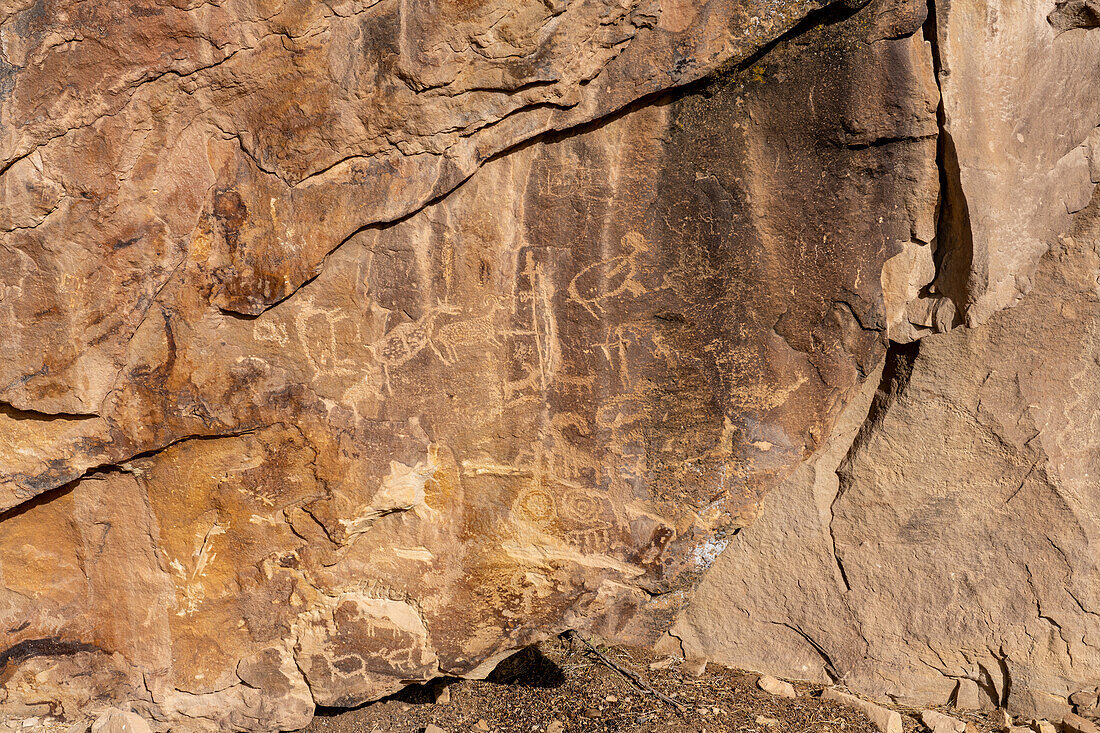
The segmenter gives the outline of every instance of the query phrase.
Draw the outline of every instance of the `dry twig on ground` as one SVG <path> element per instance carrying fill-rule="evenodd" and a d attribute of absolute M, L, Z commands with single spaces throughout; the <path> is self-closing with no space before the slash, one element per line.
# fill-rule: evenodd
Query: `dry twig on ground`
<path fill-rule="evenodd" d="M 586 647 L 586 651 L 598 661 L 610 669 L 620 674 L 626 678 L 639 689 L 661 701 L 674 707 L 678 712 L 683 713 L 685 708 L 684 704 L 661 692 L 650 685 L 638 674 L 614 661 L 601 652 L 597 647 L 575 631 L 571 630 L 564 635 L 570 640 L 577 639 Z"/>

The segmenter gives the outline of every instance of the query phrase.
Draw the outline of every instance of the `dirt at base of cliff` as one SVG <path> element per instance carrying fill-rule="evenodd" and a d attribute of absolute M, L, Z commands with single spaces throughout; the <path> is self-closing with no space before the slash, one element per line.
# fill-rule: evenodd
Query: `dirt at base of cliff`
<path fill-rule="evenodd" d="M 691 675 L 690 664 L 640 649 L 600 646 L 596 649 L 614 663 L 637 675 L 644 685 L 681 703 L 682 711 L 641 688 L 622 673 L 612 670 L 578 640 L 554 639 L 517 654 L 503 663 L 486 681 L 450 680 L 409 688 L 395 696 L 351 710 L 321 709 L 306 733 L 418 733 L 433 725 L 446 733 L 617 732 L 662 733 L 876 733 L 876 728 L 862 713 L 820 697 L 822 687 L 795 682 L 796 699 L 775 697 L 757 688 L 758 674 L 709 665 L 700 676 Z M 990 714 L 944 710 L 971 723 L 976 733 L 998 730 Z M 905 732 L 925 730 L 918 719 L 920 710 L 901 710 Z"/>

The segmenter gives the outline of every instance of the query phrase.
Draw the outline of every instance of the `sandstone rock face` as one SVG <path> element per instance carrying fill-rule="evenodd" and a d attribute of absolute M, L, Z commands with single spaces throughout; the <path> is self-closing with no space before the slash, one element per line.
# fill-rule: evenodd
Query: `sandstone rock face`
<path fill-rule="evenodd" d="M 691 606 L 673 631 L 687 648 L 721 662 L 819 682 L 842 679 L 847 686 L 886 700 L 944 704 L 967 681 L 988 707 L 996 703 L 1033 717 L 1060 717 L 1074 692 L 1094 690 L 1097 653 L 1095 536 L 1100 518 L 1091 490 L 1097 457 L 1095 446 L 1096 357 L 1091 333 L 1100 305 L 1096 285 L 1100 236 L 1093 203 L 1074 236 L 1040 262 L 1031 294 L 980 328 L 929 337 L 898 357 L 872 407 L 870 393 L 852 404 L 825 450 L 765 499 L 760 521 L 738 535 L 707 576 Z M 1082 710 L 1096 711 L 1087 693 L 1073 698 Z M 912 436 L 926 436 L 915 449 Z"/>
<path fill-rule="evenodd" d="M 562 129 L 600 117 L 649 94 L 691 81 L 727 62 L 748 55 L 798 20 L 814 6 L 796 1 L 771 10 L 753 3 L 561 2 L 403 4 L 391 2 L 139 2 L 126 6 L 29 0 L 5 3 L 0 165 L 5 169 L 6 241 L 13 253 L 4 273 L 6 335 L 0 377 L 0 398 L 25 411 L 100 414 L 130 356 L 132 340 L 172 276 L 188 268 L 202 269 L 203 303 L 253 316 L 290 295 L 319 270 L 325 256 L 361 228 L 401 218 L 453 189 L 483 161 L 545 130 Z"/>
<path fill-rule="evenodd" d="M 1095 146 L 1097 97 L 1083 77 L 1095 78 L 1099 39 L 1084 26 L 1064 27 L 1065 7 L 954 2 L 936 6 L 946 127 L 941 154 L 946 177 L 937 242 L 940 270 L 930 291 L 950 294 L 970 328 L 923 336 L 919 342 L 892 346 L 880 386 L 853 400 L 824 448 L 764 500 L 760 520 L 734 537 L 663 644 L 726 663 L 792 678 L 837 682 L 875 698 L 911 703 L 1003 706 L 1028 718 L 1063 719 L 1072 709 L 1095 715 L 1096 674 L 1100 667 L 1096 549 L 1100 525 L 1095 486 L 1098 465 L 1096 408 L 1100 386 L 1094 333 L 1100 314 L 1100 206 L 1089 165 Z"/>
<path fill-rule="evenodd" d="M 511 651 L 568 627 L 635 642 L 654 640 L 734 532 L 758 516 L 761 498 L 822 444 L 842 409 L 882 364 L 888 331 L 910 339 L 934 327 L 909 314 L 935 273 L 937 93 L 923 7 L 888 2 L 821 8 L 800 2 L 265 3 L 130 4 L 15 2 L 1 8 L 0 144 L 4 263 L 0 285 L 0 704 L 8 716 L 96 717 L 114 706 L 176 730 L 293 730 L 308 723 L 315 705 L 356 705 L 438 675 L 480 676 Z"/>
<path fill-rule="evenodd" d="M 1090 176 L 1089 160 L 1095 147 L 1095 131 L 1100 122 L 1100 97 L 1095 90 L 1095 80 L 1100 73 L 1100 34 L 1090 32 L 1084 3 L 1001 2 L 997 0 L 947 0 L 936 3 L 936 33 L 944 116 L 943 159 L 945 176 L 944 247 L 935 289 L 954 301 L 962 322 L 973 325 L 985 322 L 992 313 L 1013 303 L 1031 288 L 1031 278 L 1040 257 L 1071 225 L 1071 216 L 1088 204 L 1097 175 Z"/>
<path fill-rule="evenodd" d="M 878 698 L 941 703 L 958 687 L 1039 718 L 1095 708 L 1097 658 L 1093 418 L 1099 226 L 1092 195 L 1100 176 L 1100 38 L 1089 2 L 1002 5 L 991 0 L 827 2 L 600 0 L 509 2 L 79 2 L 16 0 L 0 4 L 0 707 L 3 716 L 93 720 L 123 711 L 175 731 L 300 729 L 318 706 L 353 706 L 438 675 L 481 676 L 515 649 L 567 628 L 640 644 L 663 638 L 688 656 L 846 686 Z"/>

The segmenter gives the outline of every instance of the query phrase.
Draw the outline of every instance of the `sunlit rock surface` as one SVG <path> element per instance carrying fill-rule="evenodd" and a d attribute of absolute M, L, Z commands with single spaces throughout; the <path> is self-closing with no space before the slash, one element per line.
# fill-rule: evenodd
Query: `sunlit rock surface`
<path fill-rule="evenodd" d="M 690 643 L 689 623 L 716 659 L 735 659 L 731 616 L 769 585 L 723 586 L 732 556 L 748 567 L 784 558 L 745 555 L 742 543 L 773 523 L 820 516 L 772 491 L 866 436 L 848 460 L 850 536 L 816 566 L 874 590 L 903 582 L 880 568 L 894 521 L 878 515 L 886 472 L 904 464 L 859 427 L 892 341 L 922 355 L 987 332 L 945 330 L 995 319 L 1048 267 L 1040 256 L 1084 207 L 1098 174 L 1093 97 L 1079 77 L 1062 93 L 1052 85 L 1095 64 L 1087 8 L 1046 8 L 1004 20 L 1025 44 L 1042 80 L 1018 74 L 1004 49 L 1002 69 L 976 65 L 981 14 L 966 4 L 764 2 L 270 2 L 79 3 L 24 0 L 0 4 L 0 644 L 0 720 L 45 716 L 76 722 L 115 706 L 174 730 L 293 730 L 307 724 L 316 706 L 354 706 L 439 675 L 482 676 L 511 651 L 568 628 L 630 643 Z M 899 397 L 879 424 L 932 451 L 920 467 L 963 476 Z M 965 390 L 969 372 L 1013 357 L 954 346 L 951 387 Z M 911 674 L 914 698 L 989 666 L 987 658 L 958 652 L 974 664 L 939 667 L 933 684 Z M 888 621 L 956 645 L 927 605 Z M 1044 543 L 1017 548 L 1006 539 L 999 548 L 1050 568 Z M 1034 131 L 990 120 L 1010 99 Z M 1046 98 L 1078 111 L 1044 126 Z M 1059 694 L 1044 667 L 1027 678 L 1035 691 Z M 1012 215 L 1026 219 L 1018 247 L 1001 236 Z M 920 500 L 904 481 L 890 507 Z M 975 93 L 983 73 L 1011 80 Z M 846 620 L 859 612 L 847 599 L 831 607 Z M 887 669 L 899 644 L 887 640 L 879 659 Z M 1018 180 L 1022 205 L 998 192 Z M 1037 343 L 1042 329 L 1010 337 Z"/>

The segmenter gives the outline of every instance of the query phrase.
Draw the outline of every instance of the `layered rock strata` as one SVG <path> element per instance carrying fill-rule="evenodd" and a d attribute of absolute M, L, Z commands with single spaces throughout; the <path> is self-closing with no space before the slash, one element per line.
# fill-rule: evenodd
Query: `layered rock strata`
<path fill-rule="evenodd" d="M 0 16 L 4 47 L 0 188 L 4 191 L 0 443 L 0 705 L 7 716 L 76 719 L 118 706 L 172 730 L 291 730 L 307 724 L 316 705 L 353 706 L 438 675 L 480 676 L 511 651 L 568 627 L 636 643 L 655 639 L 735 530 L 752 522 L 766 493 L 823 443 L 841 410 L 884 359 L 887 332 L 922 333 L 909 308 L 935 274 L 937 93 L 923 7 L 736 3 L 339 4 L 181 3 L 134 8 L 42 2 L 9 4 Z"/>
<path fill-rule="evenodd" d="M 838 681 L 877 698 L 940 703 L 964 682 L 994 703 L 1045 717 L 1095 710 L 1091 412 L 1097 232 L 1092 194 L 1100 175 L 1097 23 L 1088 3 L 1006 5 L 989 1 L 832 3 L 733 1 L 463 3 L 187 1 L 128 4 L 14 0 L 0 7 L 0 594 L 0 708 L 5 716 L 80 720 L 117 706 L 172 730 L 291 730 L 307 724 L 316 706 L 353 706 L 438 675 L 480 676 L 513 650 L 567 628 L 634 643 L 663 642 L 686 653 L 789 676 Z"/>

